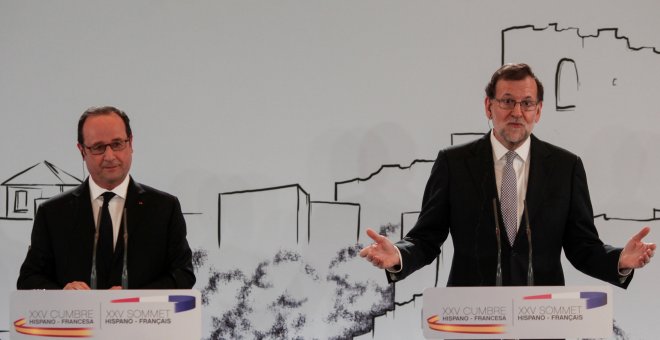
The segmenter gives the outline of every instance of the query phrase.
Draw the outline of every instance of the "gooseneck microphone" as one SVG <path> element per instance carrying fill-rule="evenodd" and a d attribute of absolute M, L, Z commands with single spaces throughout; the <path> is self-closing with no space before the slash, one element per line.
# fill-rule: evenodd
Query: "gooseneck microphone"
<path fill-rule="evenodd" d="M 497 258 L 496 281 L 496 286 L 502 286 L 502 258 L 501 233 L 501 229 L 500 225 L 497 204 L 497 199 L 494 197 L 492 201 L 493 205 L 494 217 L 495 221 L 496 231 L 495 229 L 497 244 L 497 251 L 498 249 Z"/>
<path fill-rule="evenodd" d="M 532 261 L 532 248 L 531 229 L 526 202 L 527 201 L 523 201 L 524 207 L 524 211 L 523 209 L 526 225 L 526 230 L 528 245 L 528 263 L 527 284 L 529 286 L 534 286 L 533 264 Z"/>
<path fill-rule="evenodd" d="M 97 289 L 97 265 L 96 261 L 99 236 L 99 231 L 102 213 L 102 207 L 99 207 L 99 211 L 97 217 L 96 225 L 93 244 L 93 248 L 92 265 L 90 281 L 90 288 L 94 290 Z"/>
<path fill-rule="evenodd" d="M 123 222 L 124 226 L 123 239 L 124 244 L 123 255 L 123 264 L 121 281 L 122 283 L 122 289 L 128 289 L 128 283 L 127 260 L 128 237 L 128 233 L 127 214 L 126 209 L 124 206 L 123 213 Z"/>

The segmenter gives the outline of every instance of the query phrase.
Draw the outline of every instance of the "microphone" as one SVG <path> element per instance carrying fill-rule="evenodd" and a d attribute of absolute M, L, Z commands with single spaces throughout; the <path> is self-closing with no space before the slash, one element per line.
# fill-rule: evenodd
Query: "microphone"
<path fill-rule="evenodd" d="M 97 289 L 97 266 L 96 261 L 99 235 L 99 231 L 102 213 L 102 207 L 99 207 L 99 211 L 97 217 L 95 232 L 93 244 L 93 250 L 92 265 L 90 281 L 90 288 L 93 290 Z"/>
<path fill-rule="evenodd" d="M 496 228 L 495 233 L 496 231 L 496 236 L 498 251 L 497 258 L 496 281 L 496 286 L 502 286 L 502 261 L 501 256 L 502 258 L 501 235 L 500 237 L 501 230 L 500 226 L 499 219 L 497 204 L 497 199 L 493 197 L 492 203 L 493 201 L 493 208 Z"/>
<path fill-rule="evenodd" d="M 526 225 L 526 230 L 528 245 L 528 265 L 527 282 L 528 286 L 533 286 L 534 284 L 533 268 L 532 259 L 532 250 L 531 229 L 526 202 L 527 201 L 523 201 L 524 207 L 524 214 Z"/>
<path fill-rule="evenodd" d="M 124 227 L 123 240 L 124 244 L 123 255 L 123 265 L 121 281 L 122 283 L 122 289 L 128 289 L 128 283 L 127 260 L 128 237 L 127 213 L 125 206 L 123 212 L 123 221 Z"/>

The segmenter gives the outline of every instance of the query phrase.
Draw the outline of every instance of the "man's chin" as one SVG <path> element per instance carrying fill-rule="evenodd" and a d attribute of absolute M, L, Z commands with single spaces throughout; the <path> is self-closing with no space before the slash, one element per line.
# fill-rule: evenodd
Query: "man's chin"
<path fill-rule="evenodd" d="M 119 174 L 115 175 L 113 175 L 103 176 L 102 181 L 103 179 L 103 182 L 113 186 L 115 186 L 119 184 L 123 181 L 124 177 Z"/>
<path fill-rule="evenodd" d="M 529 135 L 524 129 L 517 129 L 514 131 L 507 131 L 504 136 L 507 141 L 517 143 L 525 141 L 526 139 Z"/>

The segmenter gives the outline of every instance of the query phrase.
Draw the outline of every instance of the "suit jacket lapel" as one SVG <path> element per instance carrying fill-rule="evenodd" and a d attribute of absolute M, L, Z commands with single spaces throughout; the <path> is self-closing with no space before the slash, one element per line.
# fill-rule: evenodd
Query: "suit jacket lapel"
<path fill-rule="evenodd" d="M 130 234 L 139 228 L 143 223 L 144 217 L 144 199 L 143 194 L 145 191 L 140 184 L 136 182 L 131 178 L 129 184 L 127 195 L 127 199 L 125 205 L 128 220 L 127 220 L 129 235 L 130 240 Z"/>
<path fill-rule="evenodd" d="M 93 237 L 96 231 L 96 226 L 93 217 L 88 180 L 85 180 L 82 184 L 75 188 L 72 193 L 74 198 L 72 203 L 74 211 L 74 226 L 72 232 L 76 235 L 85 235 L 85 237 L 90 237 L 93 242 Z M 70 240 L 75 240 L 73 236 Z M 74 246 L 78 247 L 81 245 L 76 245 Z"/>
<path fill-rule="evenodd" d="M 122 217 L 121 226 L 113 258 L 113 264 L 123 263 L 124 233 L 124 227 L 125 229 L 124 220 L 128 226 L 128 240 L 131 241 L 131 234 L 137 230 L 142 223 L 144 218 L 143 205 L 143 199 L 142 194 L 145 192 L 143 188 L 131 178 L 130 179 L 128 187 L 126 200 L 124 206 L 124 210 L 127 215 L 125 219 L 122 212 Z"/>
<path fill-rule="evenodd" d="M 501 215 L 497 206 L 498 213 L 496 218 L 493 211 L 493 200 L 499 202 L 495 180 L 495 176 L 492 147 L 490 139 L 490 133 L 487 133 L 475 143 L 472 150 L 473 154 L 466 162 L 478 195 L 474 197 L 475 206 L 474 211 L 480 211 L 481 216 L 478 217 L 481 231 L 490 234 L 495 228 L 494 220 L 498 217 L 500 226 L 504 226 Z M 503 247 L 510 247 L 508 242 L 504 241 L 502 243 Z"/>
<path fill-rule="evenodd" d="M 68 268 L 64 270 L 68 280 L 88 280 L 91 272 L 93 251 L 93 246 L 95 231 L 95 223 L 93 218 L 88 179 L 72 190 L 68 204 L 69 212 L 63 212 L 62 215 L 67 217 L 57 221 L 59 230 L 65 238 L 68 245 L 66 264 Z"/>
<path fill-rule="evenodd" d="M 494 175 L 494 165 L 492 159 L 492 147 L 490 141 L 490 133 L 487 133 L 474 144 L 473 152 L 473 156 L 467 160 L 467 166 L 470 171 L 473 183 L 479 192 L 481 199 L 486 199 L 490 205 L 492 198 L 497 197 Z"/>
<path fill-rule="evenodd" d="M 533 135 L 531 135 L 530 158 L 531 156 L 526 198 L 526 202 L 530 221 L 532 220 L 543 202 L 547 184 L 552 165 L 551 160 L 551 154 L 544 144 Z"/>

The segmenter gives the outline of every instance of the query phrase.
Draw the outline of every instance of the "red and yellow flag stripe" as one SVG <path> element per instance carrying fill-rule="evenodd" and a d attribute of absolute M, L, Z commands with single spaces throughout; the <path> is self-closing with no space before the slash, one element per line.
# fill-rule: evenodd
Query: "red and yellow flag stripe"
<path fill-rule="evenodd" d="M 501 334 L 505 333 L 505 325 L 501 324 L 448 324 L 439 322 L 440 319 L 438 315 L 434 315 L 427 319 L 428 326 L 432 329 L 438 331 L 456 333 L 481 334 Z"/>
<path fill-rule="evenodd" d="M 14 322 L 14 325 L 16 332 L 23 334 L 35 336 L 63 337 L 75 338 L 79 338 L 92 337 L 92 329 L 88 328 L 59 328 L 39 327 L 25 326 L 26 322 L 24 317 Z"/>

